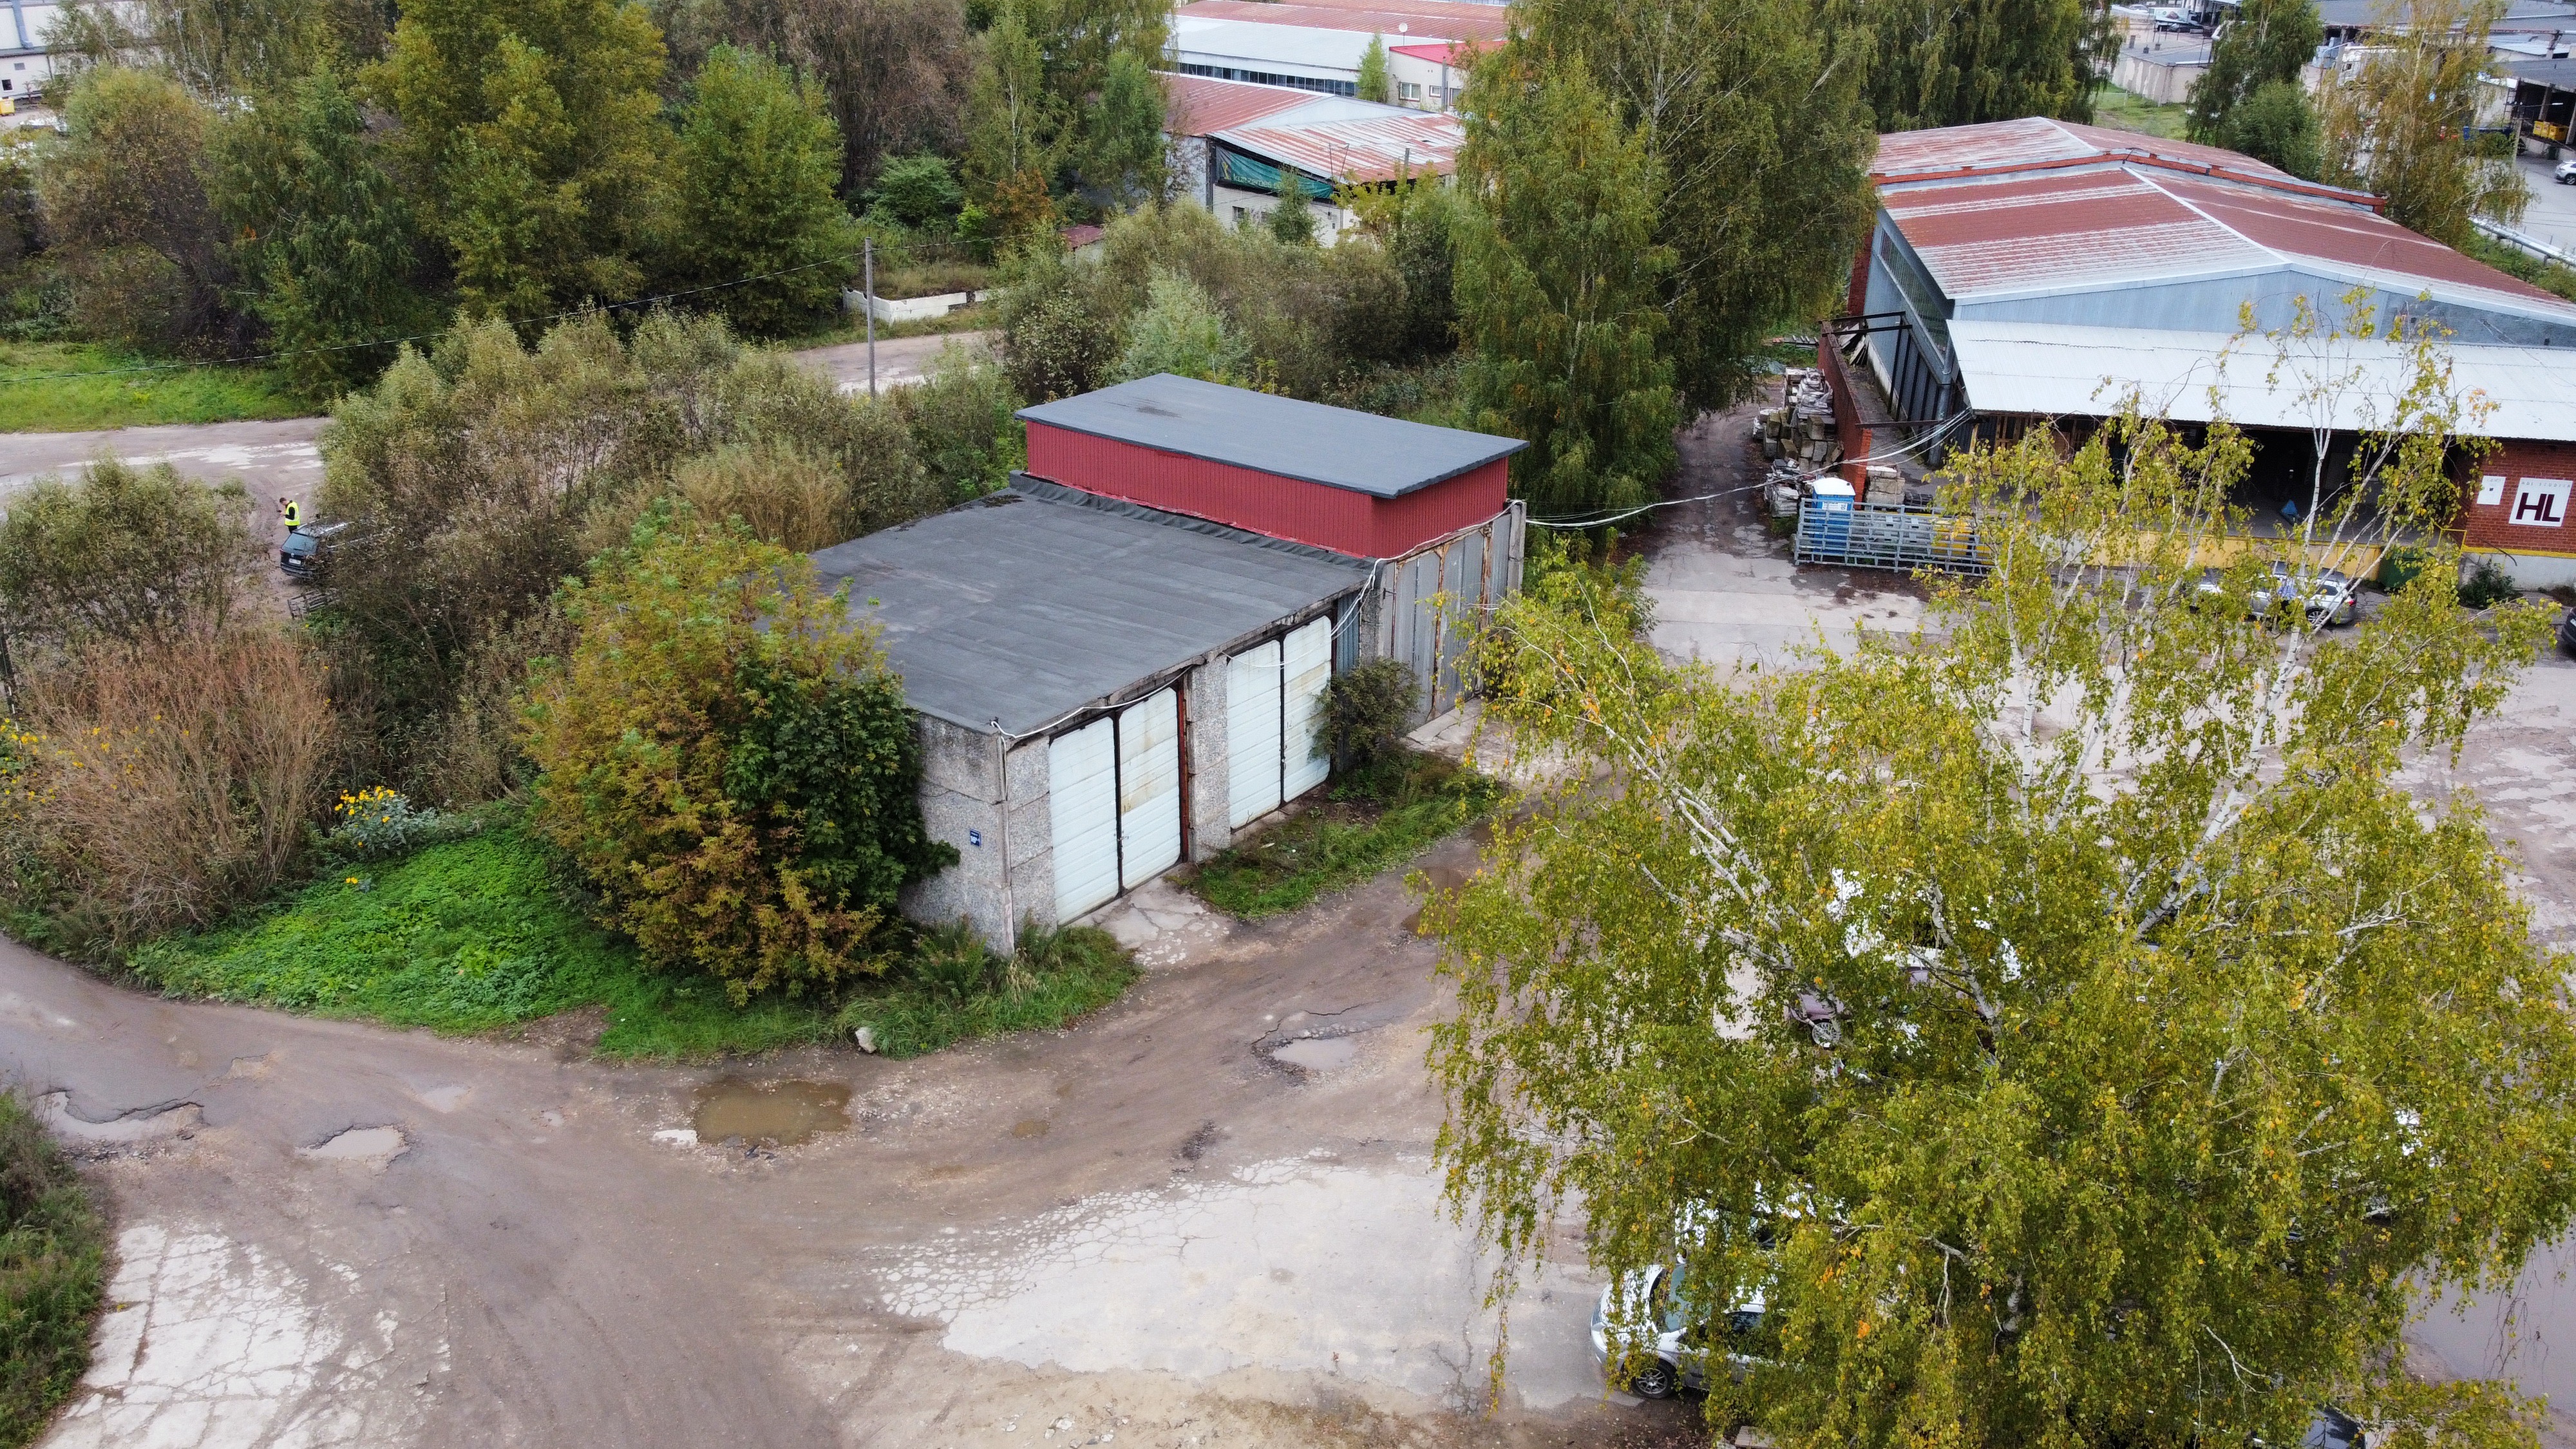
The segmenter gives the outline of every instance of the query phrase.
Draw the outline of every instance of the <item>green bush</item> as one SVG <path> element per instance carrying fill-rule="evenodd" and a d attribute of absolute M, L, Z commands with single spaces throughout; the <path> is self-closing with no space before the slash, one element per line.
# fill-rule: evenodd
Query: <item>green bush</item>
<path fill-rule="evenodd" d="M 2458 589 L 2458 597 L 2461 604 L 2472 609 L 2483 610 L 2517 597 L 2520 592 L 2505 569 L 2492 558 L 2481 557 L 2471 564 Z"/>
<path fill-rule="evenodd" d="M 1334 677 L 1326 688 L 1321 739 L 1333 757 L 1363 770 L 1395 750 L 1403 739 L 1420 691 L 1412 671 L 1403 661 L 1376 658 Z"/>
<path fill-rule="evenodd" d="M 668 970 L 712 972 L 739 1005 L 761 991 L 833 987 L 849 976 L 881 974 L 890 963 L 879 938 L 901 888 L 954 862 L 954 848 L 929 839 L 918 808 L 919 743 L 899 685 L 870 633 L 850 621 L 842 596 L 818 591 L 810 560 L 756 541 L 740 528 L 702 529 L 683 510 L 656 510 L 638 524 L 633 549 L 585 582 L 566 584 L 560 607 L 579 632 L 569 659 L 547 668 L 531 687 L 525 750 L 539 770 L 531 825 L 574 858 L 602 896 L 602 918 Z"/>
<path fill-rule="evenodd" d="M 13 1094 L 0 1094 L 0 1447 L 30 1444 L 48 1425 L 56 1406 L 75 1386 L 88 1366 L 91 1326 L 101 1301 L 105 1259 L 105 1224 L 83 1185 L 22 1100 Z"/>

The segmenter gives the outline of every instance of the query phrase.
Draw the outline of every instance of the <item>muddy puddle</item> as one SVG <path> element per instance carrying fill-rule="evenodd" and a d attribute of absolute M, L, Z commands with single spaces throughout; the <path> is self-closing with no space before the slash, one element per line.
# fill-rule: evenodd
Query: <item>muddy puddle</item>
<path fill-rule="evenodd" d="M 699 1142 L 713 1144 L 732 1139 L 773 1146 L 792 1146 L 806 1142 L 817 1134 L 845 1130 L 851 1123 L 846 1109 L 852 1091 L 847 1084 L 794 1080 L 758 1084 L 736 1078 L 722 1078 L 700 1087 L 692 1121 Z"/>
<path fill-rule="evenodd" d="M 1473 873 L 1473 869 L 1448 866 L 1428 866 L 1413 873 L 1420 877 L 1430 897 L 1444 896 L 1454 892 L 1466 883 Z M 1410 934 L 1419 934 L 1424 911 L 1418 907 L 1399 923 L 1399 928 Z"/>
<path fill-rule="evenodd" d="M 1349 1066 L 1356 1058 L 1359 1043 L 1349 1037 L 1295 1039 L 1271 1049 L 1270 1054 L 1274 1060 L 1310 1073 L 1325 1073 Z"/>

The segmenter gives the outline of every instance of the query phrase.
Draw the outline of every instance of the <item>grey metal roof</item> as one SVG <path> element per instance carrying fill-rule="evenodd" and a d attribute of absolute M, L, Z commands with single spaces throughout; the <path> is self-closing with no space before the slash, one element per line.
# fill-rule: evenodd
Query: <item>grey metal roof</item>
<path fill-rule="evenodd" d="M 1508 456 L 1528 446 L 1519 440 L 1421 424 L 1170 375 L 1158 375 L 1020 410 L 1018 418 L 1248 469 L 1383 497 L 1399 496 Z"/>
<path fill-rule="evenodd" d="M 1012 736 L 1029 733 L 1360 586 L 1368 574 L 1367 562 L 1084 495 L 1033 479 L 999 495 L 817 552 L 812 558 L 826 588 L 847 580 L 851 615 L 878 623 L 912 708 L 972 730 L 988 730 L 996 717 Z"/>

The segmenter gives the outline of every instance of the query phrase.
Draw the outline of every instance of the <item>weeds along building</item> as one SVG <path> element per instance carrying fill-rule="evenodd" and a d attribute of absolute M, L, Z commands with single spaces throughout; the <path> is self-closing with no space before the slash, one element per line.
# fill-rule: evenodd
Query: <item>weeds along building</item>
<path fill-rule="evenodd" d="M 2077 435 L 2136 395 L 2148 411 L 2195 423 L 2222 413 L 2255 440 L 2258 460 L 2238 499 L 2263 526 L 2278 526 L 2280 504 L 2305 497 L 2317 428 L 2327 432 L 2329 468 L 2348 460 L 2357 434 L 2405 388 L 2405 357 L 2386 342 L 2342 342 L 2287 357 L 2262 337 L 2240 336 L 2242 316 L 2264 331 L 2288 327 L 2302 300 L 2334 319 L 2357 293 L 2383 329 L 2402 319 L 2444 328 L 2458 384 L 2486 409 L 2473 429 L 2499 446 L 2466 485 L 2459 527 L 2471 549 L 2500 555 L 2526 587 L 2576 581 L 2576 527 L 2566 521 L 2576 464 L 2576 396 L 2562 380 L 2576 353 L 2576 306 L 2387 220 L 2378 197 L 2304 181 L 2236 152 L 2050 120 L 2030 119 L 1882 136 L 1874 171 L 1882 212 L 1853 265 L 1845 315 L 1829 322 L 1818 358 L 1830 381 L 1845 476 L 1860 483 L 1863 460 L 1894 459 L 1915 468 L 1970 438 L 2008 438 L 2039 426 Z M 2350 379 L 2328 407 L 2302 384 L 2329 376 Z"/>
<path fill-rule="evenodd" d="M 877 626 L 918 716 L 924 747 L 923 812 L 932 835 L 957 847 L 960 863 L 906 894 L 906 914 L 932 923 L 966 918 L 995 943 L 1012 942 L 1018 921 L 1070 922 L 1186 860 L 1202 860 L 1330 775 L 1313 742 L 1324 690 L 1334 673 L 1374 657 L 1404 660 L 1419 682 L 1418 720 L 1456 706 L 1466 623 L 1519 585 L 1524 515 L 1506 496 L 1506 460 L 1524 444 L 1164 375 L 1024 410 L 1030 467 L 1005 492 L 814 554 L 824 585 L 847 584 L 851 614 Z"/>

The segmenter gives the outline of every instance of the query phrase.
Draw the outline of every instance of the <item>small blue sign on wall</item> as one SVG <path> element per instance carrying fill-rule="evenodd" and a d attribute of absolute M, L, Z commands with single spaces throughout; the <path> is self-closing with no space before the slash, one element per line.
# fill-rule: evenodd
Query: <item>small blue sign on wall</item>
<path fill-rule="evenodd" d="M 970 829 L 969 834 L 970 847 L 980 848 L 982 843 L 980 831 Z"/>

